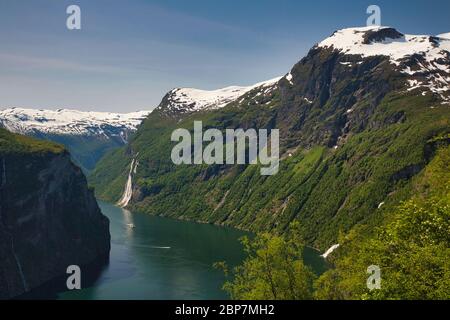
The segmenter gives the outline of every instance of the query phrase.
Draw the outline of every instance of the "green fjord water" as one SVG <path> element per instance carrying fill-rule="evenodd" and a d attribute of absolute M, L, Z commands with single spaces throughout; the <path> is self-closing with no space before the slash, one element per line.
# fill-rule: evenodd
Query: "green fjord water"
<path fill-rule="evenodd" d="M 175 220 L 136 213 L 132 213 L 105 202 L 99 202 L 102 212 L 110 219 L 111 241 L 111 254 L 109 263 L 89 286 L 81 290 L 61 292 L 57 294 L 57 298 L 62 299 L 220 299 L 227 299 L 227 295 L 221 288 L 225 280 L 222 272 L 213 268 L 213 263 L 219 261 L 226 261 L 231 265 L 240 263 L 244 257 L 242 247 L 238 239 L 248 233 L 229 228 L 191 222 Z M 308 248 L 305 252 L 305 260 L 315 269 L 319 271 L 324 267 L 323 259 L 313 250 Z M 130 228 L 130 223 L 136 227 Z"/>

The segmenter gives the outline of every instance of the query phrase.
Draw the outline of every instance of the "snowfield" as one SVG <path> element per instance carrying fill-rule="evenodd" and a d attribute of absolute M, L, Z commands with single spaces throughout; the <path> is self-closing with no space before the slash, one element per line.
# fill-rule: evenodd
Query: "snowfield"
<path fill-rule="evenodd" d="M 103 130 L 107 127 L 111 129 L 129 130 L 134 131 L 137 127 L 150 113 L 150 111 L 140 111 L 126 114 L 102 112 L 86 112 L 74 110 L 61 109 L 55 110 L 42 110 L 18 108 L 10 108 L 0 111 L 0 125 L 11 132 L 26 134 L 38 133 L 68 135 L 83 135 L 104 134 Z"/>
<path fill-rule="evenodd" d="M 366 57 L 381 55 L 390 57 L 391 62 L 397 65 L 404 59 L 414 54 L 422 54 L 429 62 L 443 58 L 447 58 L 447 55 L 450 50 L 450 46 L 449 33 L 438 36 L 434 40 L 432 36 L 426 35 L 410 35 L 406 34 L 396 38 L 386 38 L 381 41 L 373 41 L 369 43 L 365 43 L 364 37 L 368 32 L 372 31 L 376 32 L 389 29 L 389 27 L 373 27 L 351 28 L 344 29 L 337 31 L 330 37 L 319 43 L 317 47 L 332 47 L 337 50 L 339 50 L 348 55 L 359 55 Z"/>
<path fill-rule="evenodd" d="M 232 86 L 215 90 L 203 90 L 192 88 L 178 88 L 174 89 L 168 93 L 169 101 L 169 105 L 164 108 L 168 108 L 172 111 L 179 112 L 192 112 L 206 110 L 219 109 L 236 100 L 243 95 L 255 89 L 259 88 L 263 89 L 273 87 L 282 77 L 278 77 L 273 79 L 255 84 L 251 86 Z"/>
<path fill-rule="evenodd" d="M 329 37 L 316 45 L 316 48 L 329 48 L 336 50 L 345 55 L 352 55 L 352 62 L 346 61 L 338 62 L 344 66 L 352 69 L 363 63 L 364 58 L 376 56 L 386 56 L 398 71 L 408 76 L 405 82 L 408 89 L 405 91 L 422 90 L 421 94 L 425 95 L 430 92 L 441 97 L 444 103 L 450 103 L 450 33 L 444 33 L 436 36 L 403 34 L 392 28 L 372 26 L 371 27 L 349 28 L 336 31 Z M 124 114 L 100 112 L 85 112 L 64 109 L 56 110 L 38 110 L 18 108 L 10 108 L 0 112 L 0 125 L 13 132 L 25 134 L 34 133 L 82 135 L 99 134 L 107 136 L 104 129 L 112 129 L 123 133 L 123 130 L 134 130 L 151 111 L 142 111 Z M 177 88 L 170 91 L 157 109 L 178 113 L 183 113 L 217 109 L 221 108 L 234 101 L 243 101 L 243 96 L 254 89 L 254 97 L 269 93 L 276 88 L 281 77 L 272 79 L 249 86 L 232 86 L 215 90 L 203 90 L 192 88 Z M 290 71 L 284 77 L 292 86 L 295 80 Z M 304 98 L 309 104 L 314 102 Z"/>
<path fill-rule="evenodd" d="M 407 82 L 410 86 L 408 91 L 419 89 L 423 90 L 422 95 L 431 92 L 440 96 L 444 103 L 450 103 L 450 33 L 441 34 L 437 36 L 423 35 L 413 35 L 403 34 L 392 28 L 371 26 L 372 27 L 353 28 L 349 28 L 336 31 L 333 35 L 318 44 L 317 48 L 329 48 L 337 50 L 346 55 L 360 56 L 364 58 L 376 56 L 387 56 L 392 64 L 400 68 L 400 72 L 407 74 L 410 78 Z M 410 62 L 414 60 L 414 69 L 409 66 L 405 66 L 405 62 Z M 421 57 L 415 60 L 413 56 Z"/>

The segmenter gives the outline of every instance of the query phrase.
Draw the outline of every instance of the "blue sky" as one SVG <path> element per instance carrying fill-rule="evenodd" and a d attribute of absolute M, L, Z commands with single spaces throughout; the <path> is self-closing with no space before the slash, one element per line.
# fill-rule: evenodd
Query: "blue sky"
<path fill-rule="evenodd" d="M 247 85 L 285 74 L 315 44 L 337 29 L 365 25 L 367 7 L 372 4 L 380 5 L 382 12 L 382 24 L 395 27 L 402 32 L 412 34 L 435 34 L 450 32 L 450 0 L 408 1 L 365 1 L 231 0 L 72 0 L 0 0 L 0 108 L 15 106 L 38 108 L 73 108 L 84 110 L 126 112 L 156 107 L 165 93 L 175 87 L 195 87 L 203 89 L 213 89 L 231 85 Z M 66 29 L 66 8 L 72 4 L 80 5 L 82 15 L 82 30 L 70 31 Z"/>

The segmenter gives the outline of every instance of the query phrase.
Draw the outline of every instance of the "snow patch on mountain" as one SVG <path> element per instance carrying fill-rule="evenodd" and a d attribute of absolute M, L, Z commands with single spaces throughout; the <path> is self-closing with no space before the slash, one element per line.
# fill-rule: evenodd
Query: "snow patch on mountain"
<path fill-rule="evenodd" d="M 203 90 L 192 88 L 178 88 L 174 89 L 168 93 L 168 105 L 162 105 L 157 109 L 167 109 L 173 112 L 194 112 L 204 110 L 212 110 L 221 108 L 232 102 L 237 100 L 238 98 L 251 91 L 258 88 L 268 90 L 275 85 L 282 77 L 278 77 L 273 79 L 255 84 L 251 86 L 232 86 L 215 90 Z"/>
<path fill-rule="evenodd" d="M 318 44 L 319 47 L 332 47 L 348 55 L 360 55 L 364 57 L 368 57 L 381 55 L 390 57 L 391 62 L 397 65 L 405 58 L 415 54 L 424 54 L 428 61 L 433 61 L 442 58 L 446 58 L 450 48 L 450 41 L 446 38 L 435 37 L 427 35 L 412 35 L 402 34 L 392 28 L 386 27 L 368 26 L 370 27 L 352 28 L 344 29 L 337 31 L 331 36 Z"/>
<path fill-rule="evenodd" d="M 337 50 L 346 55 L 355 55 L 364 58 L 376 56 L 385 56 L 389 57 L 390 62 L 398 68 L 400 72 L 408 75 L 410 79 L 406 81 L 409 86 L 409 91 L 419 88 L 431 92 L 440 96 L 444 103 L 450 103 L 450 32 L 436 36 L 424 35 L 413 35 L 403 34 L 392 28 L 388 27 L 369 26 L 360 28 L 349 28 L 336 31 L 332 36 L 324 40 L 316 46 L 320 48 L 330 48 Z"/>
<path fill-rule="evenodd" d="M 293 76 L 291 72 L 289 72 L 285 77 L 288 82 L 292 85 L 294 84 L 292 80 L 293 80 Z"/>
<path fill-rule="evenodd" d="M 109 134 L 119 135 L 124 140 L 125 131 L 135 131 L 138 125 L 149 115 L 150 111 L 141 111 L 123 114 L 119 113 L 99 112 L 86 112 L 74 110 L 61 109 L 55 110 L 42 110 L 19 108 L 8 108 L 10 109 L 0 110 L 0 126 L 12 132 L 24 134 L 32 134 L 36 133 L 64 135 L 104 135 L 107 139 Z"/>

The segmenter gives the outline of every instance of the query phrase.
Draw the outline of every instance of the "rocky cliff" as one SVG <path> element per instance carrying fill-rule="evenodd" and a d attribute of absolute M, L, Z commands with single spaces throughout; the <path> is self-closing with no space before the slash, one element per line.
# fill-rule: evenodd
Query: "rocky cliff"
<path fill-rule="evenodd" d="M 22 294 L 56 277 L 65 274 L 68 265 L 83 266 L 98 261 L 105 261 L 109 255 L 110 246 L 109 221 L 101 212 L 81 170 L 71 162 L 69 153 L 61 146 L 9 133 L 0 128 L 0 298 L 11 298 Z"/>

